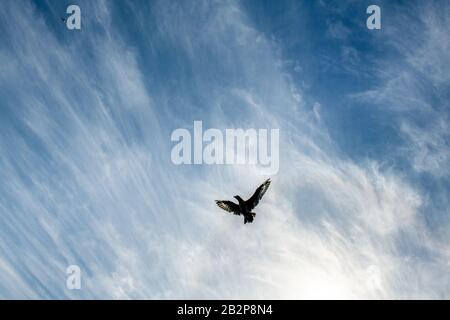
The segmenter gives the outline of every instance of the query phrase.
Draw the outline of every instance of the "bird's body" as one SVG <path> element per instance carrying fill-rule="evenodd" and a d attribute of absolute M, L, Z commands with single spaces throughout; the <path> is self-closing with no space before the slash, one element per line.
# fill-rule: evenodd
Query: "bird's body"
<path fill-rule="evenodd" d="M 256 215 L 256 213 L 250 211 L 253 209 L 250 209 L 243 199 L 239 196 L 235 196 L 234 198 L 238 201 L 239 208 L 241 213 L 244 217 L 244 224 L 248 222 L 253 222 L 253 220 Z"/>
<path fill-rule="evenodd" d="M 239 202 L 237 204 L 231 201 L 225 200 L 216 200 L 217 205 L 221 208 L 236 215 L 244 215 L 244 224 L 253 222 L 253 221 L 257 213 L 251 212 L 256 206 L 259 202 L 267 190 L 271 182 L 268 178 L 260 187 L 258 187 L 254 194 L 246 202 L 238 195 L 233 197 Z"/>

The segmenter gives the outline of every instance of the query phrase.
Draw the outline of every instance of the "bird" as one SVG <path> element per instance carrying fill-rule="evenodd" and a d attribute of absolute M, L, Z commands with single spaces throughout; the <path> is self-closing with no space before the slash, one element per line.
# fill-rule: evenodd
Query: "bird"
<path fill-rule="evenodd" d="M 64 23 L 66 20 L 66 18 L 60 17 L 60 18 Z"/>
<path fill-rule="evenodd" d="M 235 215 L 244 215 L 244 224 L 248 223 L 252 223 L 257 213 L 251 211 L 258 205 L 258 204 L 270 185 L 271 181 L 269 178 L 264 183 L 259 186 L 254 193 L 249 199 L 245 201 L 238 195 L 233 197 L 238 201 L 238 204 L 232 201 L 226 200 L 215 200 L 216 204 L 222 209 Z"/>

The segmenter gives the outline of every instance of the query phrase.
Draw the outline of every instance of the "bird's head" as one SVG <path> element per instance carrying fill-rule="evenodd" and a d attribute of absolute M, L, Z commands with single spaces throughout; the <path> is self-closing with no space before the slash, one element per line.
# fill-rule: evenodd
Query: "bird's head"
<path fill-rule="evenodd" d="M 239 202 L 243 200 L 239 195 L 237 195 L 233 197 L 235 198 L 235 199 L 239 201 Z"/>

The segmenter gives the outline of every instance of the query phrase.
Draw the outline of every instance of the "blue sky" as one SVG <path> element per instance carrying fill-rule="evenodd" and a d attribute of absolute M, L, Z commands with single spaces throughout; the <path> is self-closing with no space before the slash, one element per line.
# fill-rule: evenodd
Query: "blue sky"
<path fill-rule="evenodd" d="M 60 20 L 71 1 L 3 1 L 0 7 L 0 251 L 0 298 L 64 299 L 115 298 L 450 298 L 450 174 L 449 117 L 450 83 L 450 4 L 446 1 L 199 1 L 75 1 L 81 8 L 82 30 L 70 32 Z M 266 177 L 258 166 L 221 165 L 174 165 L 170 159 L 172 131 L 178 128 L 192 129 L 194 120 L 202 120 L 206 128 L 280 128 L 280 169 L 257 211 L 258 217 L 251 226 L 220 211 L 212 200 L 250 194 Z M 66 289 L 66 267 L 76 263 L 82 271 L 82 290 Z M 366 29 L 366 8 L 373 3 L 381 6 L 382 30 Z"/>

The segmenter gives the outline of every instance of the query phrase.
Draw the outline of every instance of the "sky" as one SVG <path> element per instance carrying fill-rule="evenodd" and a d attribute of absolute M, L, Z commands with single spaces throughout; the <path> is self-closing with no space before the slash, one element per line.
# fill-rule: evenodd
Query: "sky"
<path fill-rule="evenodd" d="M 0 5 L 0 299 L 450 299 L 450 3 L 446 1 L 145 1 L 97 1 L 3 0 Z M 254 128 L 279 129 L 279 171 L 268 176 L 259 165 L 175 165 L 171 160 L 171 133 L 178 128 L 192 129 L 198 119 L 205 128 Z M 244 225 L 241 217 L 232 216 L 216 206 L 214 199 L 231 199 L 236 194 L 246 197 L 268 177 L 272 185 L 256 209 L 255 222 Z M 81 30 L 68 30 L 62 20 L 70 3 L 81 8 Z M 369 30 L 366 26 L 368 5 L 381 7 L 381 30 Z M 66 285 L 69 265 L 77 265 L 81 272 L 81 289 L 70 290 Z"/>

